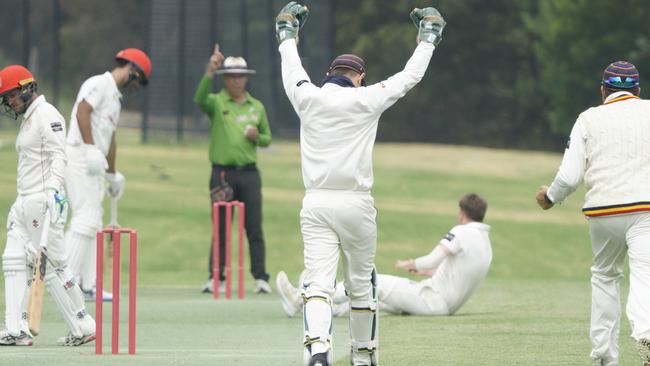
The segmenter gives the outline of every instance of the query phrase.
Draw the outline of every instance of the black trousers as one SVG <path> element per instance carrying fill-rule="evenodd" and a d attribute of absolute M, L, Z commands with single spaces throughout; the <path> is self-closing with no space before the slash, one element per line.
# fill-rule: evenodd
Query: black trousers
<path fill-rule="evenodd" d="M 261 177 L 255 165 L 251 165 L 243 167 L 228 167 L 213 165 L 210 183 L 210 189 L 219 185 L 221 172 L 225 170 L 225 181 L 232 187 L 234 195 L 233 199 L 243 202 L 245 206 L 245 226 L 249 247 L 248 251 L 250 256 L 250 271 L 254 278 L 268 281 L 270 277 L 265 268 L 265 244 L 262 226 L 262 208 Z M 220 279 L 224 281 L 225 247 L 225 208 L 221 207 L 219 215 L 220 219 L 220 259 Z M 209 265 L 208 269 L 210 279 L 213 275 L 213 246 L 211 240 L 210 247 Z M 235 238 L 237 234 L 237 223 L 232 223 L 232 237 Z M 236 245 L 233 244 L 233 254 L 236 250 Z M 234 260 L 232 265 L 236 266 Z"/>

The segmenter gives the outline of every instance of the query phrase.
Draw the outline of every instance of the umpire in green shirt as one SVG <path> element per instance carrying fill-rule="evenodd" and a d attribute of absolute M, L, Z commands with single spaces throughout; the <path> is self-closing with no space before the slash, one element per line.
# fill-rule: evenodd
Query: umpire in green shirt
<path fill-rule="evenodd" d="M 196 90 L 194 101 L 209 118 L 211 135 L 209 150 L 209 157 L 213 167 L 209 186 L 211 190 L 225 184 L 232 187 L 233 195 L 232 199 L 244 202 L 246 210 L 245 225 L 249 245 L 251 272 L 255 279 L 255 292 L 260 293 L 270 293 L 269 276 L 265 268 L 265 245 L 262 227 L 262 209 L 261 178 L 256 166 L 258 146 L 265 147 L 271 143 L 271 134 L 264 106 L 261 102 L 251 96 L 245 89 L 249 74 L 255 74 L 254 70 L 249 69 L 244 59 L 240 57 L 229 57 L 225 59 L 216 44 L 205 73 Z M 220 277 L 224 280 L 225 222 L 225 215 L 221 214 L 220 235 Z M 215 95 L 211 91 L 214 73 L 223 75 L 225 88 Z M 208 280 L 202 292 L 213 292 L 213 280 Z M 212 276 L 212 245 L 210 245 L 209 267 L 210 279 Z M 223 281 L 219 290 L 223 292 Z"/>

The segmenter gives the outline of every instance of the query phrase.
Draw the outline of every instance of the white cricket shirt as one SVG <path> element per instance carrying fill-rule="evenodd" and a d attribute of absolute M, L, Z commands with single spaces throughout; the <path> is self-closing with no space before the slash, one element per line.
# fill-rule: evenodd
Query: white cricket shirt
<path fill-rule="evenodd" d="M 60 191 L 63 186 L 66 162 L 65 147 L 65 121 L 61 114 L 41 95 L 32 102 L 24 114 L 16 141 L 16 150 L 18 154 L 17 175 L 17 191 L 19 195 L 28 195 L 42 192 L 49 188 L 53 188 Z"/>
<path fill-rule="evenodd" d="M 288 38 L 279 47 L 282 60 L 282 74 L 285 91 L 301 122 L 301 162 L 304 185 L 307 190 L 321 189 L 357 191 L 370 191 L 373 184 L 372 151 L 377 131 L 378 121 L 382 113 L 404 95 L 422 79 L 427 68 L 435 47 L 430 43 L 420 42 L 413 54 L 402 71 L 383 81 L 366 87 L 343 87 L 329 82 L 322 87 L 313 85 L 301 64 L 295 41 Z"/>
<path fill-rule="evenodd" d="M 456 226 L 438 243 L 448 249 L 452 254 L 442 261 L 432 277 L 423 281 L 425 286 L 429 286 L 441 294 L 448 306 L 451 314 L 455 313 L 470 297 L 487 274 L 492 260 L 492 250 L 489 236 L 490 226 L 486 224 L 477 222 L 472 222 Z M 416 261 L 427 261 L 426 256 L 416 259 Z"/>
<path fill-rule="evenodd" d="M 104 74 L 96 75 L 86 80 L 82 85 L 77 96 L 71 115 L 69 131 L 66 141 L 68 145 L 79 146 L 84 144 L 80 132 L 76 115 L 79 103 L 84 99 L 93 109 L 90 115 L 92 135 L 95 144 L 104 155 L 108 154 L 113 134 L 118 126 L 118 122 L 121 110 L 121 100 L 122 96 L 111 73 L 107 71 Z"/>

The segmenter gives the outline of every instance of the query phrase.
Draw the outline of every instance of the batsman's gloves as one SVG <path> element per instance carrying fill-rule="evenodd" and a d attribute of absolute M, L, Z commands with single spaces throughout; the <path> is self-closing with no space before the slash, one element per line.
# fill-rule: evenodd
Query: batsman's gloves
<path fill-rule="evenodd" d="M 38 253 L 36 249 L 31 243 L 27 243 L 24 245 L 26 256 L 26 261 L 27 267 L 31 270 L 29 271 L 33 271 L 36 263 L 36 259 L 38 255 Z"/>
<path fill-rule="evenodd" d="M 96 145 L 90 144 L 86 144 L 85 147 L 87 170 L 88 175 L 93 176 L 100 176 L 105 174 L 106 169 L 108 169 L 108 163 L 105 156 L 99 149 Z"/>
<path fill-rule="evenodd" d="M 58 190 L 54 188 L 48 188 L 46 192 L 46 205 L 49 210 L 50 214 L 50 222 L 54 224 L 58 223 L 61 219 L 65 224 L 65 219 L 67 211 L 67 198 L 64 192 Z"/>
<path fill-rule="evenodd" d="M 124 192 L 125 186 L 125 178 L 123 174 L 118 171 L 114 173 L 106 173 L 106 179 L 108 183 L 108 187 L 107 192 L 109 196 L 116 199 L 120 199 Z"/>
<path fill-rule="evenodd" d="M 306 6 L 299 4 L 295 1 L 291 1 L 281 9 L 279 13 L 276 17 L 276 36 L 279 44 L 283 42 L 284 40 L 294 38 L 297 44 L 299 39 L 298 34 L 300 29 L 306 22 L 309 15 L 309 10 Z"/>
<path fill-rule="evenodd" d="M 418 41 L 431 43 L 437 46 L 440 42 L 442 38 L 442 33 L 446 23 L 440 13 L 434 7 L 429 7 L 421 9 L 416 8 L 410 13 L 410 17 L 418 30 Z"/>

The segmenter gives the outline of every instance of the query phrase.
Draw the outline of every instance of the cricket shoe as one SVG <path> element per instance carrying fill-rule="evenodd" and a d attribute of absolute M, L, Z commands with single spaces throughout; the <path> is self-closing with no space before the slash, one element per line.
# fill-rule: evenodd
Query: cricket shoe
<path fill-rule="evenodd" d="M 254 292 L 260 294 L 268 294 L 272 293 L 272 289 L 268 282 L 266 280 L 260 279 L 256 279 L 255 281 L 255 285 Z"/>
<path fill-rule="evenodd" d="M 87 291 L 83 289 L 82 290 L 82 291 L 84 295 L 84 300 L 88 302 L 94 302 L 96 299 L 96 288 Z M 105 302 L 112 302 L 113 297 L 112 293 L 103 290 L 102 293 L 102 301 Z"/>
<path fill-rule="evenodd" d="M 202 293 L 213 293 L 214 291 L 214 283 L 213 279 L 209 279 L 204 285 L 202 289 Z M 225 294 L 225 283 L 224 281 L 220 281 L 219 288 L 219 293 L 221 294 Z"/>
<path fill-rule="evenodd" d="M 94 332 L 93 333 L 79 337 L 69 334 L 67 336 L 61 337 L 57 339 L 57 345 L 62 346 L 80 346 L 95 340 L 96 336 Z"/>
<path fill-rule="evenodd" d="M 18 336 L 11 335 L 7 330 L 3 330 L 0 334 L 0 346 L 33 346 L 33 337 L 29 334 L 22 330 Z"/>
<path fill-rule="evenodd" d="M 300 292 L 297 288 L 293 287 L 284 271 L 280 271 L 277 275 L 276 280 L 276 286 L 278 293 L 281 297 L 283 309 L 288 316 L 292 317 L 299 313 L 302 309 L 302 299 L 300 295 Z"/>
<path fill-rule="evenodd" d="M 328 361 L 328 357 L 327 353 L 317 353 L 312 356 L 310 362 L 309 361 L 309 366 L 330 366 L 329 362 Z"/>

